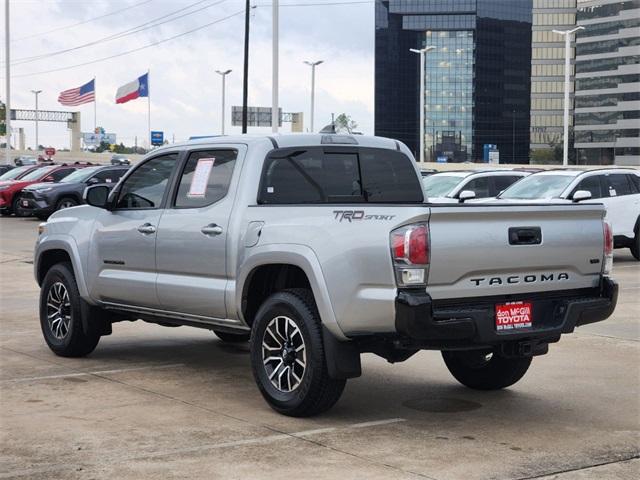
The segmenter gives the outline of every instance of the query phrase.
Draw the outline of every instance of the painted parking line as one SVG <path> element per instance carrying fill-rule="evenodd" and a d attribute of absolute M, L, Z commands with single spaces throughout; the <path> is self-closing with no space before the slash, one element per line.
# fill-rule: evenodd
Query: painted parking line
<path fill-rule="evenodd" d="M 177 364 L 152 365 L 137 367 L 117 369 L 72 373 L 43 376 L 31 377 L 24 377 L 2 380 L 0 383 L 4 384 L 9 383 L 18 383 L 36 381 L 55 379 L 60 379 L 76 377 L 113 374 L 142 370 L 174 368 L 184 366 L 184 363 L 175 363 Z"/>
<path fill-rule="evenodd" d="M 81 465 L 84 469 L 105 464 L 110 465 L 117 462 L 121 463 L 134 460 L 141 460 L 201 452 L 219 449 L 239 447 L 261 444 L 269 444 L 286 440 L 305 439 L 312 436 L 328 433 L 338 433 L 365 428 L 370 428 L 398 423 L 407 421 L 403 418 L 394 418 L 348 425 L 341 427 L 332 427 L 300 431 L 292 433 L 282 433 L 233 441 L 216 443 L 184 448 L 153 452 L 144 452 L 128 455 L 119 455 L 113 459 L 103 456 L 99 462 L 66 462 L 62 464 L 55 464 L 38 468 L 0 472 L 0 479 L 21 476 L 30 476 L 75 468 Z"/>

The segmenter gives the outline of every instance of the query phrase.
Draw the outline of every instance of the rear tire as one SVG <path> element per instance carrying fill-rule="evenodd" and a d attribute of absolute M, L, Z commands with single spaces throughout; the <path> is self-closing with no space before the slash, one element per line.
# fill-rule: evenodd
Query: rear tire
<path fill-rule="evenodd" d="M 226 343 L 243 343 L 249 341 L 250 333 L 238 333 L 240 334 L 225 332 L 226 331 L 213 330 L 216 336 L 221 340 Z"/>
<path fill-rule="evenodd" d="M 496 390 L 508 387 L 519 381 L 526 373 L 532 361 L 532 357 L 506 358 L 497 353 L 484 350 L 473 350 L 469 351 L 443 351 L 442 356 L 447 367 L 456 380 L 467 387 L 478 390 Z"/>
<path fill-rule="evenodd" d="M 339 400 L 347 380 L 330 378 L 327 370 L 322 335 L 321 323 L 312 293 L 305 289 L 290 289 L 271 295 L 262 305 L 256 315 L 252 328 L 250 344 L 253 375 L 262 395 L 270 406 L 279 413 L 295 417 L 307 417 L 321 413 L 329 409 Z"/>
<path fill-rule="evenodd" d="M 632 246 L 631 245 L 630 250 L 633 256 L 636 260 L 640 261 L 640 229 L 637 229 L 635 233 L 635 234 Z"/>
<path fill-rule="evenodd" d="M 66 262 L 54 265 L 47 273 L 42 284 L 40 296 L 40 321 L 44 339 L 51 350 L 57 355 L 65 357 L 79 357 L 86 356 L 94 350 L 100 340 L 100 332 L 96 329 L 89 328 L 87 333 L 83 328 L 83 310 L 81 306 L 81 300 L 71 264 Z"/>

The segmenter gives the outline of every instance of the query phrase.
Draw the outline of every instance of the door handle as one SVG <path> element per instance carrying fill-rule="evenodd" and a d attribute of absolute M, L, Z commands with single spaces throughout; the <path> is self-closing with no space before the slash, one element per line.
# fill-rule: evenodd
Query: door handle
<path fill-rule="evenodd" d="M 218 235 L 222 233 L 223 231 L 222 227 L 214 223 L 212 223 L 208 225 L 201 228 L 201 232 L 205 235 L 211 236 L 214 235 Z"/>
<path fill-rule="evenodd" d="M 144 224 L 139 226 L 137 229 L 140 233 L 145 234 L 152 234 L 156 232 L 156 227 L 150 224 L 150 223 L 146 223 Z"/>

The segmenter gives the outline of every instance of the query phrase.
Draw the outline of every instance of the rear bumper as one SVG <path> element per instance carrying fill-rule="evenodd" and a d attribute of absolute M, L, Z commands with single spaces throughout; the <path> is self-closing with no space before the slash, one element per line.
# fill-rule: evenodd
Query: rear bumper
<path fill-rule="evenodd" d="M 566 291 L 555 294 L 524 296 L 520 298 L 507 297 L 492 299 L 483 298 L 446 302 L 433 301 L 425 291 L 400 290 L 395 300 L 396 312 L 395 325 L 398 333 L 405 338 L 415 341 L 425 348 L 478 348 L 484 346 L 493 346 L 514 342 L 531 341 L 544 344 L 557 341 L 563 333 L 572 333 L 575 327 L 604 320 L 612 314 L 616 306 L 618 293 L 618 283 L 604 276 L 598 288 L 576 292 Z M 504 332 L 498 332 L 495 327 L 495 304 L 520 300 L 530 300 L 533 304 L 533 327 L 526 329 Z"/>

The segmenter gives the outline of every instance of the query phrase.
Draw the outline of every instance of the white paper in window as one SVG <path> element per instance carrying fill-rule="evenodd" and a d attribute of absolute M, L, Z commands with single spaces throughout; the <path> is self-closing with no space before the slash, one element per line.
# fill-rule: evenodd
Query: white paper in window
<path fill-rule="evenodd" d="M 190 188 L 188 193 L 188 197 L 204 197 L 206 193 L 207 187 L 215 160 L 215 158 L 203 158 L 198 160 L 191 182 Z"/>

